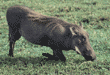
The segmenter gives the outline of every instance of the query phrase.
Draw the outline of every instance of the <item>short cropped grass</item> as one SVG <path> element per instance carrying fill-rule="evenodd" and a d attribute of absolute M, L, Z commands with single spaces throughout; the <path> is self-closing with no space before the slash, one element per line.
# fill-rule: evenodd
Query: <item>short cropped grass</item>
<path fill-rule="evenodd" d="M 110 0 L 0 0 L 0 75 L 109 75 L 110 73 Z M 47 57 L 42 56 L 42 53 L 48 53 L 52 54 L 53 53 L 51 49 L 51 48 L 43 46 L 31 44 L 31 43 L 27 41 L 22 37 L 16 42 L 14 50 L 14 57 L 10 57 L 7 55 L 9 51 L 8 31 L 8 27 L 6 19 L 6 12 L 9 7 L 15 5 L 22 5 L 27 6 L 35 11 L 40 13 L 44 15 L 57 17 L 64 20 L 69 22 L 75 24 L 79 25 L 79 22 L 82 22 L 84 29 L 89 33 L 90 37 L 89 37 L 91 45 L 93 48 L 97 56 L 97 60 L 92 62 L 93 61 L 86 61 L 82 56 L 77 54 L 76 52 L 72 50 L 68 51 L 63 51 L 64 54 L 67 60 L 65 61 L 67 62 L 57 61 L 47 61 L 43 60 Z"/>

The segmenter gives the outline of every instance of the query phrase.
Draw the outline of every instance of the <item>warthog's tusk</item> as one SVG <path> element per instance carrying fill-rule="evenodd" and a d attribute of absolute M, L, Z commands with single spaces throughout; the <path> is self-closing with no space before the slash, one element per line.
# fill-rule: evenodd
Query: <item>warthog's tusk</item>
<path fill-rule="evenodd" d="M 78 54 L 82 54 L 81 53 L 78 48 L 79 47 L 75 46 L 75 50 Z"/>

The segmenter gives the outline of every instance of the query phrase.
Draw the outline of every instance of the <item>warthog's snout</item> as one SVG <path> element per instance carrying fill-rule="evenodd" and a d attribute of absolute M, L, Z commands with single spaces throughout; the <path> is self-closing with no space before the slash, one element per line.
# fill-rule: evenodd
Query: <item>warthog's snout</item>
<path fill-rule="evenodd" d="M 93 49 L 90 45 L 89 43 L 87 46 L 88 47 L 84 47 L 87 49 L 84 50 L 82 54 L 84 58 L 88 61 L 90 60 L 93 61 L 96 59 L 96 55 Z"/>
<path fill-rule="evenodd" d="M 91 60 L 89 61 L 94 61 L 96 58 L 96 56 L 90 56 L 84 55 L 84 57 L 87 61 Z"/>
<path fill-rule="evenodd" d="M 84 54 L 83 56 L 87 61 L 91 60 L 89 61 L 94 61 L 96 59 L 96 55 L 94 54 L 95 55 L 90 55 Z"/>
<path fill-rule="evenodd" d="M 93 49 L 92 48 L 91 46 L 91 50 L 84 49 L 80 47 L 81 48 L 79 48 L 75 46 L 75 51 L 79 54 L 80 54 L 88 61 L 94 61 L 96 59 L 96 55 Z"/>

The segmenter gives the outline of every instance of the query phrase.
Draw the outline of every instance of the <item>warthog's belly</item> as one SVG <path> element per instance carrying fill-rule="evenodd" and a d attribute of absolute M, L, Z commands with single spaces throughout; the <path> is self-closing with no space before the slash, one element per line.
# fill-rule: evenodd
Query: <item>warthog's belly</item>
<path fill-rule="evenodd" d="M 36 44 L 40 44 L 41 42 L 40 38 L 41 40 L 44 36 L 44 27 L 41 25 L 37 23 L 33 22 L 29 20 L 24 20 L 21 22 L 20 33 L 24 38 L 32 43 Z"/>

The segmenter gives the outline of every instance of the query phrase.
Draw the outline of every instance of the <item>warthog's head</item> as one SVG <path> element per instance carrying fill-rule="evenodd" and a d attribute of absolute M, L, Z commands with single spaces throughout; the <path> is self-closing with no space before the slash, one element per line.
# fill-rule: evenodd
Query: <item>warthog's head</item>
<path fill-rule="evenodd" d="M 71 49 L 74 49 L 75 47 L 75 50 L 78 54 L 80 54 L 87 60 L 91 60 L 92 61 L 96 59 L 96 56 L 94 51 L 90 44 L 89 39 L 89 34 L 85 31 L 84 30 L 82 25 L 80 23 L 80 26 L 72 27 L 70 27 L 70 30 L 72 34 L 72 45 L 74 48 Z"/>

